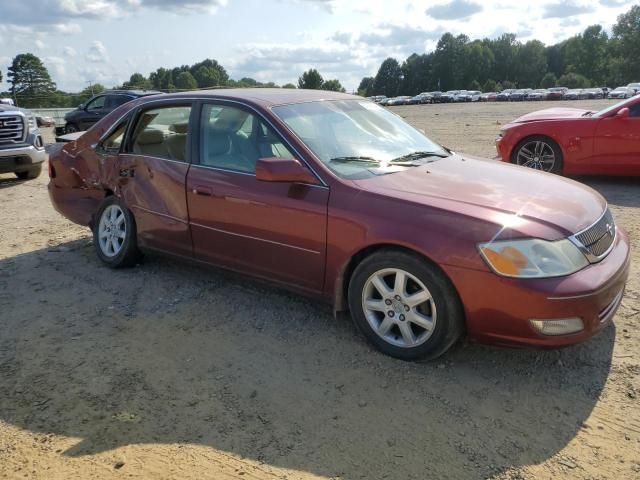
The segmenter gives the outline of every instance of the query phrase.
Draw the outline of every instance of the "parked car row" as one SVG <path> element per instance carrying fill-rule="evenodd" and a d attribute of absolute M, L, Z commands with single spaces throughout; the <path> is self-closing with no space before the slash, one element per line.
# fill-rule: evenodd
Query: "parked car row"
<path fill-rule="evenodd" d="M 547 89 L 506 89 L 499 92 L 489 92 L 483 93 L 479 91 L 460 90 L 424 92 L 414 96 L 405 96 L 387 97 L 382 95 L 367 97 L 371 100 L 383 106 L 443 103 L 472 102 L 481 101 L 485 102 L 498 101 L 527 101 L 560 100 L 603 99 L 603 98 L 624 99 L 640 94 L 640 83 L 632 83 L 624 87 L 619 87 L 613 90 L 608 87 L 603 87 L 580 89 L 570 89 L 566 87 L 555 87 Z"/>

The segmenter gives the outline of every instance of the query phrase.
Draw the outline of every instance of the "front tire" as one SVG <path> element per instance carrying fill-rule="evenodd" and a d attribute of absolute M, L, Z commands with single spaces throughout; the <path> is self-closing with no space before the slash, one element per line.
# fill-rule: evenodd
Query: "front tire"
<path fill-rule="evenodd" d="M 524 139 L 516 145 L 511 154 L 511 163 L 522 166 L 550 173 L 561 174 L 563 166 L 563 155 L 561 150 L 557 143 L 550 138 L 545 136 L 533 136 Z"/>
<path fill-rule="evenodd" d="M 454 287 L 439 269 L 418 256 L 395 250 L 384 250 L 373 254 L 362 261 L 353 273 L 349 284 L 348 299 L 352 317 L 358 328 L 375 348 L 388 355 L 404 360 L 432 359 L 442 355 L 460 338 L 464 329 L 464 316 L 462 306 Z"/>
<path fill-rule="evenodd" d="M 96 252 L 101 261 L 111 268 L 121 268 L 134 266 L 141 256 L 137 246 L 136 226 L 134 217 L 130 210 L 116 197 L 110 196 L 103 201 L 95 217 L 93 228 L 93 239 Z"/>
<path fill-rule="evenodd" d="M 42 165 L 38 165 L 38 166 L 26 171 L 19 172 L 15 172 L 16 177 L 21 180 L 25 180 L 36 179 L 41 173 L 42 169 Z"/>
<path fill-rule="evenodd" d="M 76 124 L 72 123 L 67 123 L 65 126 L 65 133 L 67 134 L 74 133 L 80 131 L 79 127 Z"/>

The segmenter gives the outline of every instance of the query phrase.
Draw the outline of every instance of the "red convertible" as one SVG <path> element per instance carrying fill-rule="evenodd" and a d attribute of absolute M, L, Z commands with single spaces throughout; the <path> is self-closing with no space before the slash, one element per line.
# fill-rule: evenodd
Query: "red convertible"
<path fill-rule="evenodd" d="M 596 112 L 572 108 L 553 108 L 527 114 L 504 126 L 496 142 L 496 147 L 502 161 L 554 173 L 569 174 L 636 176 L 640 175 L 640 97 L 637 96 Z"/>

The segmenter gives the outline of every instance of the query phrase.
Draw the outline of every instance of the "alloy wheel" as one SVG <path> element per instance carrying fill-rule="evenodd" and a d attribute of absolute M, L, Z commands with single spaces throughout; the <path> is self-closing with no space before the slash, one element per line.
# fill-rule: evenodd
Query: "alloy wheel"
<path fill-rule="evenodd" d="M 123 247 L 126 237 L 126 221 L 124 212 L 117 204 L 111 204 L 103 212 L 99 221 L 98 238 L 101 251 L 106 256 L 112 258 L 119 254 Z"/>
<path fill-rule="evenodd" d="M 546 142 L 540 140 L 536 140 L 524 144 L 518 151 L 516 159 L 516 163 L 519 165 L 547 172 L 553 171 L 556 161 L 556 157 L 553 148 Z"/>
<path fill-rule="evenodd" d="M 416 347 L 426 342 L 433 333 L 436 323 L 436 306 L 431 294 L 424 284 L 416 277 L 403 269 L 387 268 L 376 272 L 367 279 L 362 292 L 362 306 L 367 320 L 374 332 L 389 344 L 404 348 Z"/>

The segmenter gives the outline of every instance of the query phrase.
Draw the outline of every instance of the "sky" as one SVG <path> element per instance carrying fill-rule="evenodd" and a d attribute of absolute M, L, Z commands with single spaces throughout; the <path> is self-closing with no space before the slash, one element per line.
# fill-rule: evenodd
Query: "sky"
<path fill-rule="evenodd" d="M 308 68 L 317 68 L 325 79 L 338 78 L 349 92 L 355 90 L 363 76 L 374 76 L 382 61 L 391 55 L 401 62 L 410 54 L 432 51 L 443 32 L 465 33 L 472 39 L 498 36 L 506 32 L 516 33 L 521 41 L 536 39 L 552 44 L 581 32 L 589 25 L 600 24 L 609 31 L 619 15 L 629 10 L 633 2 L 629 0 L 541 0 L 527 2 L 519 0 L 295 0 L 0 0 L 0 69 L 4 78 L 0 91 L 7 89 L 7 68 L 16 54 L 29 52 L 41 57 L 60 90 L 78 91 L 95 82 L 111 87 L 127 80 L 133 72 L 147 75 L 158 68 L 192 64 L 207 58 L 216 59 L 226 68 L 231 78 L 251 77 L 263 82 L 292 83 Z"/>

